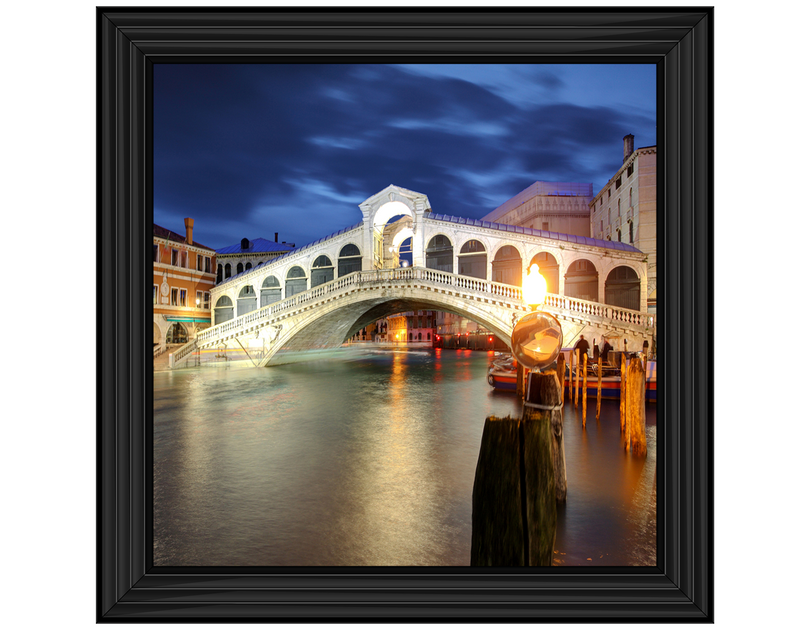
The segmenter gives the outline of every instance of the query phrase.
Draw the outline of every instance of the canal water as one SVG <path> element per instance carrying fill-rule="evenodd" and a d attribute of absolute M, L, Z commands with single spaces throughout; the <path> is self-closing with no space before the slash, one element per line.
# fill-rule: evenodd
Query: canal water
<path fill-rule="evenodd" d="M 156 566 L 470 566 L 472 489 L 485 417 L 521 414 L 515 395 L 493 391 L 485 379 L 492 353 L 466 350 L 374 349 L 352 359 L 291 364 L 272 368 L 200 368 L 154 373 L 154 561 Z M 595 421 L 595 401 L 590 399 L 585 431 L 572 405 L 565 405 L 565 443 L 568 483 L 568 502 L 559 509 L 554 566 L 652 566 L 656 564 L 656 406 L 648 406 L 648 457 L 635 458 L 621 448 L 618 401 L 604 401 L 600 423 Z"/>

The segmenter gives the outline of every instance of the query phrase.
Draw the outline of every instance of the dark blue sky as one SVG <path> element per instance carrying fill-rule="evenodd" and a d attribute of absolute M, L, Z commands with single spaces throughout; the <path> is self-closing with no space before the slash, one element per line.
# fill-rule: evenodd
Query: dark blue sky
<path fill-rule="evenodd" d="M 361 220 L 358 204 L 392 183 L 428 195 L 434 212 L 480 218 L 537 180 L 591 182 L 596 193 L 622 164 L 622 137 L 634 133 L 636 148 L 656 144 L 656 67 L 648 65 L 157 65 L 154 69 L 154 223 L 181 233 L 184 217 L 194 217 L 196 241 L 217 249 L 239 242 L 244 237 L 274 239 L 303 245 Z"/>

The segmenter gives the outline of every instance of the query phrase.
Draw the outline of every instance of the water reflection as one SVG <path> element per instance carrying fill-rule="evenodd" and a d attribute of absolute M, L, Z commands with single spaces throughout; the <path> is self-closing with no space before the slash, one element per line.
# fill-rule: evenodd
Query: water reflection
<path fill-rule="evenodd" d="M 155 374 L 154 461 L 154 556 L 157 566 L 331 566 L 398 565 L 468 566 L 470 562 L 472 487 L 485 417 L 519 415 L 521 409 L 514 396 L 493 392 L 484 379 L 490 356 L 484 352 L 437 350 L 370 354 L 358 360 L 288 365 L 273 369 L 197 369 Z M 555 555 L 566 564 L 585 564 L 597 549 L 612 564 L 638 564 L 656 557 L 644 508 L 656 505 L 650 494 L 655 473 L 655 419 L 648 429 L 649 457 L 639 466 L 609 440 L 619 441 L 618 407 L 613 422 L 604 415 L 598 425 L 588 422 L 585 435 L 578 421 L 564 420 L 569 490 L 567 506 L 560 510 Z M 630 550 L 643 547 L 649 546 L 636 560 Z"/>

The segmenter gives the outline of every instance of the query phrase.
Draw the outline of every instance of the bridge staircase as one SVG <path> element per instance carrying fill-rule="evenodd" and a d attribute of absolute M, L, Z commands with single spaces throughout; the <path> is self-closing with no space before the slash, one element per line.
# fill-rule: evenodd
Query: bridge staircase
<path fill-rule="evenodd" d="M 531 311 L 522 298 L 522 288 L 490 281 L 421 267 L 409 267 L 355 272 L 201 331 L 194 339 L 170 354 L 169 365 L 173 368 L 196 364 L 188 360 L 206 348 L 241 345 L 243 340 L 261 337 L 268 350 L 262 353 L 259 365 L 264 365 L 301 330 L 308 328 L 318 320 L 341 309 L 364 313 L 366 303 L 379 304 L 404 298 L 423 310 L 442 310 L 456 313 L 479 323 L 510 345 L 510 337 L 515 321 Z M 656 325 L 655 315 L 549 293 L 542 310 L 554 315 L 563 324 L 565 348 L 582 333 L 591 339 L 605 334 L 628 337 L 641 345 L 643 339 L 651 339 Z M 339 347 L 350 334 L 350 330 L 336 331 L 324 346 Z"/>

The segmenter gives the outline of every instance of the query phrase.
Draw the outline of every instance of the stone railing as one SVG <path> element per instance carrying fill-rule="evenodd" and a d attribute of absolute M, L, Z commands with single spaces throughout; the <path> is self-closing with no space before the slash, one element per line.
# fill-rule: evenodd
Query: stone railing
<path fill-rule="evenodd" d="M 173 367 L 185 359 L 198 349 L 198 342 L 197 338 L 192 340 L 169 355 L 169 367 Z"/>
<path fill-rule="evenodd" d="M 570 314 L 575 314 L 590 317 L 597 317 L 602 319 L 645 328 L 656 328 L 656 318 L 655 314 L 643 312 L 581 299 L 553 294 L 547 294 L 544 306 L 563 310 Z"/>

